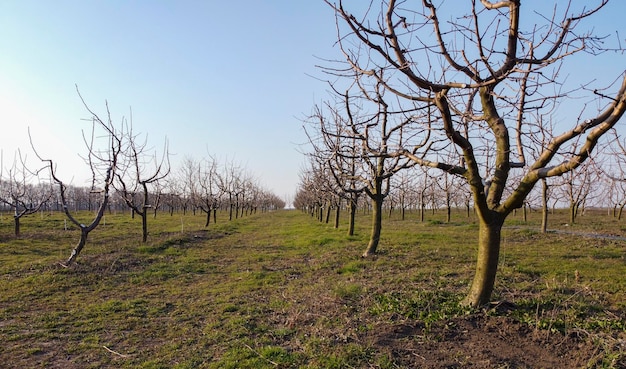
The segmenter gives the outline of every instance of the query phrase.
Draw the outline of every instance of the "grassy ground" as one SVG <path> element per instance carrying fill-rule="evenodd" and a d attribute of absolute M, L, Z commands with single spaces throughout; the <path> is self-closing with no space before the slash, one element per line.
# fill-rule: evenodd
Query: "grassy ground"
<path fill-rule="evenodd" d="M 204 217 L 159 214 L 156 219 L 149 218 L 150 242 L 141 244 L 140 219 L 131 221 L 127 214 L 107 215 L 104 224 L 93 232 L 76 265 L 66 269 L 57 263 L 66 259 L 78 236 L 75 230 L 65 230 L 61 214 L 39 214 L 22 220 L 22 238 L 11 237 L 13 219 L 5 214 L 0 219 L 0 342 L 0 362 L 10 367 L 99 368 L 103 367 L 150 368 L 292 368 L 409 367 L 395 344 L 381 345 L 381 331 L 402 325 L 420 326 L 420 334 L 403 337 L 404 341 L 439 342 L 442 323 L 447 327 L 459 317 L 474 316 L 502 318 L 524 325 L 533 334 L 544 337 L 574 337 L 587 344 L 585 367 L 622 367 L 626 364 L 626 240 L 581 236 L 580 232 L 626 237 L 626 224 L 600 212 L 587 214 L 574 225 L 566 225 L 566 213 L 551 215 L 550 228 L 562 232 L 538 233 L 539 214 L 531 213 L 525 223 L 519 214 L 511 216 L 504 231 L 499 275 L 493 305 L 482 311 L 468 311 L 458 306 L 473 274 L 477 225 L 462 213 L 454 213 L 452 223 L 443 223 L 443 214 L 428 214 L 427 221 L 421 224 L 413 213 L 403 222 L 396 213 L 384 221 L 380 255 L 368 261 L 359 258 L 368 239 L 369 216 L 360 213 L 355 236 L 347 237 L 345 223 L 337 230 L 298 211 L 283 211 L 253 215 L 231 222 L 222 219 L 204 229 Z"/>

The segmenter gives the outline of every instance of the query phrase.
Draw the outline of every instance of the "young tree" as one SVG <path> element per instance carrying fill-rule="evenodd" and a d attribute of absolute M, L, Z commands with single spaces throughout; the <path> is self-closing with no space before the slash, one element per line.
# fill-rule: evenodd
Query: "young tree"
<path fill-rule="evenodd" d="M 91 115 L 92 128 L 90 137 L 83 136 L 87 151 L 85 159 L 92 173 L 90 190 L 100 196 L 100 203 L 95 215 L 89 224 L 85 224 L 80 221 L 77 214 L 72 213 L 69 207 L 67 194 L 68 186 L 58 177 L 55 162 L 51 159 L 45 159 L 37 153 L 31 137 L 31 144 L 38 158 L 46 164 L 54 183 L 58 186 L 59 194 L 64 212 L 69 221 L 80 229 L 80 238 L 66 262 L 60 264 L 66 268 L 72 265 L 86 244 L 89 233 L 97 228 L 107 207 L 112 186 L 118 166 L 118 160 L 122 150 L 122 135 L 121 130 L 116 129 L 112 121 L 107 102 L 106 106 L 107 116 L 106 122 L 90 109 L 79 94 L 84 106 Z M 98 145 L 100 143 L 104 146 Z"/>
<path fill-rule="evenodd" d="M 622 219 L 623 210 L 626 205 L 626 140 L 620 137 L 614 129 L 613 134 L 613 138 L 610 143 L 611 149 L 611 154 L 607 163 L 603 169 L 603 173 L 609 180 L 608 197 L 613 203 L 608 205 L 613 206 L 613 216 L 620 220 Z"/>
<path fill-rule="evenodd" d="M 16 237 L 20 237 L 20 219 L 24 217 L 37 212 L 52 196 L 52 190 L 50 185 L 41 183 L 39 176 L 41 170 L 34 171 L 30 171 L 27 167 L 25 160 L 19 151 L 14 158 L 12 166 L 6 169 L 7 173 L 5 176 L 2 157 L 0 155 L 0 203 L 6 204 L 14 213 L 14 233 Z M 39 183 L 32 183 L 36 178 Z"/>
<path fill-rule="evenodd" d="M 496 278 L 503 221 L 513 210 L 522 206 L 527 195 L 542 178 L 560 176 L 578 167 L 591 155 L 599 139 L 617 123 L 626 109 L 626 76 L 621 72 L 620 83 L 596 87 L 579 77 L 574 88 L 565 78 L 568 58 L 583 52 L 600 57 L 603 38 L 576 30 L 608 3 L 604 0 L 595 6 L 575 11 L 572 3 L 559 4 L 538 17 L 531 4 L 525 6 L 518 0 L 489 1 L 485 0 L 456 3 L 454 7 L 445 7 L 428 0 L 419 3 L 390 0 L 381 0 L 379 9 L 371 5 L 358 14 L 348 11 L 341 0 L 336 3 L 324 0 L 334 10 L 338 21 L 338 45 L 345 58 L 344 65 L 326 69 L 351 79 L 373 80 L 381 84 L 410 110 L 416 105 L 433 107 L 432 117 L 429 144 L 405 147 L 404 154 L 420 165 L 438 169 L 465 178 L 472 193 L 479 225 L 478 254 L 474 278 L 464 303 L 471 306 L 479 306 L 489 302 Z M 530 151 L 533 142 L 542 142 L 536 135 L 545 131 L 544 117 L 558 114 L 561 121 L 571 121 L 570 128 L 551 136 L 549 143 L 536 152 Z M 585 97 L 589 103 L 582 106 L 576 117 L 571 114 L 572 106 L 565 103 L 571 97 Z M 573 150 L 571 143 L 579 139 L 584 143 Z M 511 172 L 521 170 L 523 175 L 512 177 Z"/>
<path fill-rule="evenodd" d="M 583 204 L 591 195 L 594 185 L 599 184 L 599 179 L 598 172 L 592 164 L 592 161 L 587 161 L 574 171 L 567 172 L 561 177 L 561 181 L 556 185 L 556 189 L 568 200 L 569 210 L 569 221 L 571 225 L 575 224 L 580 208 Z"/>
<path fill-rule="evenodd" d="M 128 146 L 124 148 L 123 155 L 124 161 L 123 166 L 123 170 L 116 172 L 116 179 L 113 183 L 116 189 L 121 195 L 124 201 L 134 214 L 138 214 L 142 220 L 142 242 L 147 242 L 148 231 L 147 222 L 148 209 L 152 208 L 156 204 L 150 204 L 150 191 L 156 183 L 165 179 L 170 172 L 168 144 L 166 139 L 160 160 L 156 154 L 148 154 L 147 135 L 143 141 L 138 141 L 138 136 L 133 134 L 132 125 L 125 134 L 125 144 Z M 152 164 L 153 168 L 146 168 Z M 138 200 L 137 195 L 140 196 Z"/>
<path fill-rule="evenodd" d="M 386 100 L 384 84 L 377 82 L 370 87 L 357 78 L 344 92 L 340 92 L 335 85 L 331 84 L 336 98 L 335 103 L 329 102 L 325 104 L 325 109 L 317 106 L 310 120 L 319 133 L 319 143 L 309 137 L 314 150 L 314 154 L 320 162 L 327 162 L 326 166 L 343 190 L 349 192 L 363 192 L 370 198 L 372 206 L 372 223 L 370 239 L 362 257 L 367 257 L 376 253 L 380 239 L 382 227 L 383 202 L 389 193 L 391 177 L 399 171 L 415 165 L 398 154 L 403 144 L 404 130 L 416 120 L 417 111 L 410 111 L 395 112 L 395 106 Z"/>
<path fill-rule="evenodd" d="M 217 220 L 217 211 L 221 198 L 221 192 L 217 186 L 218 172 L 218 161 L 212 157 L 210 157 L 198 163 L 195 182 L 196 182 L 197 189 L 194 194 L 195 199 L 194 203 L 196 203 L 200 210 L 206 214 L 205 228 L 209 226 L 212 215 L 215 224 Z"/>

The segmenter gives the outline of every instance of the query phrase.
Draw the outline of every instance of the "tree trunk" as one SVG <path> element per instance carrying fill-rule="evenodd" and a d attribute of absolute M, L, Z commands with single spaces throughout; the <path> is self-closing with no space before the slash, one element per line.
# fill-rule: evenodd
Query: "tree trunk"
<path fill-rule="evenodd" d="M 494 287 L 497 271 L 501 239 L 501 230 L 505 217 L 494 213 L 492 221 L 488 222 L 481 216 L 479 216 L 479 229 L 478 252 L 475 275 L 469 292 L 462 303 L 467 306 L 478 307 L 487 304 L 489 301 Z"/>
<path fill-rule="evenodd" d="M 332 208 L 329 201 L 326 208 L 327 208 L 325 220 L 326 225 L 327 224 L 329 223 L 331 211 Z"/>
<path fill-rule="evenodd" d="M 572 202 L 570 205 L 569 211 L 570 213 L 570 225 L 574 225 L 575 221 L 576 213 L 577 209 L 576 208 L 576 204 Z"/>
<path fill-rule="evenodd" d="M 382 226 L 382 213 L 383 195 L 376 194 L 372 199 L 372 206 L 373 210 L 372 217 L 372 227 L 370 240 L 366 250 L 362 256 L 367 257 L 376 253 L 377 251 L 377 247 L 379 243 Z"/>
<path fill-rule="evenodd" d="M 621 220 L 622 215 L 624 206 L 624 204 L 623 204 L 621 205 L 620 205 L 617 218 L 619 222 L 620 219 Z"/>
<path fill-rule="evenodd" d="M 14 215 L 14 232 L 16 237 L 19 237 L 20 235 L 20 217 L 16 215 L 15 217 Z"/>
<path fill-rule="evenodd" d="M 446 223 L 450 223 L 451 221 L 451 205 L 450 192 L 446 193 Z"/>
<path fill-rule="evenodd" d="M 339 228 L 339 222 L 341 205 L 340 203 L 336 205 L 335 214 L 334 228 L 337 229 Z"/>
<path fill-rule="evenodd" d="M 548 214 L 548 187 L 546 179 L 542 179 L 542 217 L 541 230 L 542 234 L 547 232 Z"/>
<path fill-rule="evenodd" d="M 72 251 L 69 258 L 68 259 L 65 264 L 61 264 L 62 266 L 67 267 L 71 266 L 84 247 L 86 243 L 89 231 L 88 231 L 86 227 L 81 227 L 81 234 L 79 242 L 75 248 Z"/>
<path fill-rule="evenodd" d="M 352 199 L 350 200 L 349 221 L 348 233 L 349 237 L 354 235 L 355 222 L 355 218 L 357 210 L 357 201 L 356 201 Z"/>
<path fill-rule="evenodd" d="M 143 212 L 140 214 L 142 219 L 142 242 L 145 243 L 147 242 L 148 229 L 147 226 L 147 209 L 144 208 Z"/>

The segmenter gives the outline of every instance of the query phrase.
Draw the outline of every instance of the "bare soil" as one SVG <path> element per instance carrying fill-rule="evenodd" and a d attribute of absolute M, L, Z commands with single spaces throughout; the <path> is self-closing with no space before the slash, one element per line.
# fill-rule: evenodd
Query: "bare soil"
<path fill-rule="evenodd" d="M 584 368 L 593 363 L 597 349 L 590 341 L 574 336 L 564 336 L 560 334 L 551 334 L 544 331 L 533 331 L 526 325 L 522 325 L 509 318 L 500 316 L 473 315 L 435 323 L 427 329 L 422 325 L 397 324 L 382 327 L 374 334 L 367 337 L 378 350 L 389 350 L 399 363 L 408 368 L 538 368 Z"/>

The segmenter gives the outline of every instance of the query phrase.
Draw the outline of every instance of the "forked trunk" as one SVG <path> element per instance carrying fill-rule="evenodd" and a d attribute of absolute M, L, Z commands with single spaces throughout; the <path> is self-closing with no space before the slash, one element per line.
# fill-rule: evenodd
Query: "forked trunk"
<path fill-rule="evenodd" d="M 80 239 L 77 245 L 72 251 L 69 258 L 68 259 L 65 264 L 61 264 L 62 266 L 67 267 L 71 266 L 74 262 L 86 244 L 87 239 L 89 232 L 86 227 L 81 227 L 81 234 Z"/>
<path fill-rule="evenodd" d="M 492 220 L 488 222 L 479 217 L 479 235 L 477 259 L 475 275 L 469 292 L 462 304 L 473 307 L 478 307 L 487 304 L 490 300 L 491 295 L 494 287 L 497 271 L 501 239 L 501 231 L 504 219 L 504 216 L 495 215 Z"/>
<path fill-rule="evenodd" d="M 382 226 L 382 209 L 383 197 L 377 194 L 372 200 L 372 206 L 373 210 L 372 217 L 372 227 L 370 240 L 366 250 L 362 256 L 367 257 L 376 253 L 378 244 L 379 244 Z"/>

